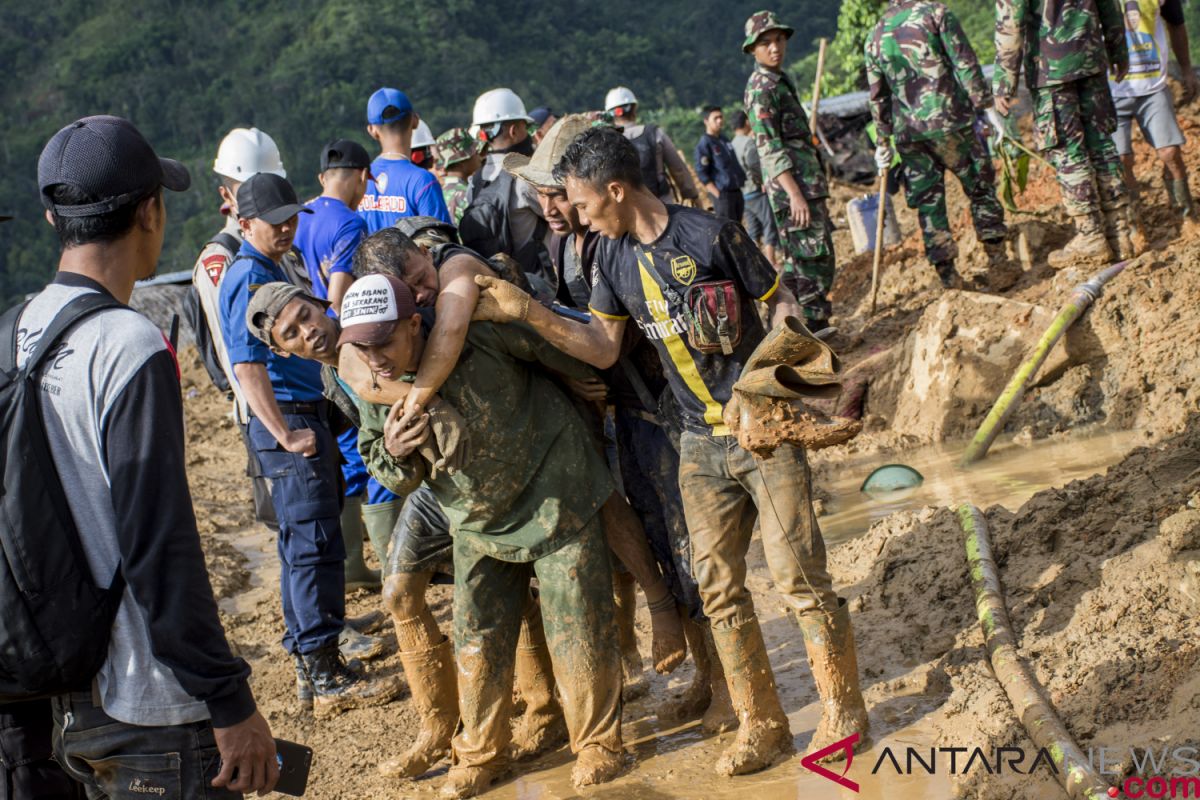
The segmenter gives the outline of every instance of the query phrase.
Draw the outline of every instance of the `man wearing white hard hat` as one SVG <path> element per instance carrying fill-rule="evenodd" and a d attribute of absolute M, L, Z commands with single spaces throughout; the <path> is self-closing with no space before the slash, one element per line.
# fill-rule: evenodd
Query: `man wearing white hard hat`
<path fill-rule="evenodd" d="M 612 115 L 615 124 L 623 130 L 625 136 L 637 149 L 644 183 L 663 203 L 674 203 L 685 200 L 697 201 L 699 193 L 683 159 L 669 136 L 655 124 L 637 122 L 638 99 L 628 87 L 619 86 L 610 90 L 605 97 L 605 111 Z M 679 197 L 677 201 L 671 186 L 671 180 L 679 190 Z"/>
<path fill-rule="evenodd" d="M 472 128 L 478 129 L 477 136 L 481 142 L 487 145 L 487 155 L 483 166 L 473 178 L 472 184 L 476 193 L 502 173 L 501 162 L 506 154 L 512 152 L 532 156 L 534 143 L 528 132 L 528 127 L 534 120 L 527 113 L 522 99 L 509 88 L 496 88 L 481 94 L 475 102 L 472 117 Z"/>
<path fill-rule="evenodd" d="M 412 136 L 410 158 L 413 164 L 430 171 L 434 164 L 433 149 L 436 143 L 430 128 L 424 120 L 419 120 Z"/>

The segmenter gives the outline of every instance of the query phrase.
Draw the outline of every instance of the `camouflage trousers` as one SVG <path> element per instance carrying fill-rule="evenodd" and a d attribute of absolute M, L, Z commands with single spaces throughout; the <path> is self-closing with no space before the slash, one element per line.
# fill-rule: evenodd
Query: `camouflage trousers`
<path fill-rule="evenodd" d="M 464 537 L 454 537 L 454 573 L 453 621 L 461 725 L 453 740 L 454 764 L 469 766 L 502 763 L 511 737 L 514 660 L 531 577 L 538 577 L 542 614 L 558 692 L 574 752 L 594 745 L 618 754 L 622 749 L 620 725 L 622 672 L 615 625 L 610 556 L 597 513 L 575 540 L 533 562 L 504 562 L 478 550 Z"/>
<path fill-rule="evenodd" d="M 835 256 L 832 235 L 832 225 L 828 216 L 825 198 L 808 198 L 811 219 L 808 228 L 799 228 L 791 222 L 789 196 L 777 180 L 771 180 L 764 185 L 778 230 L 780 263 L 784 283 L 795 296 L 808 320 L 828 320 L 833 310 L 827 294 L 833 283 L 835 272 Z"/>
<path fill-rule="evenodd" d="M 1084 216 L 1119 208 L 1127 204 L 1127 192 L 1123 180 L 1122 168 L 1112 135 L 1117 125 L 1116 113 L 1105 75 L 1101 74 L 1084 79 L 1032 90 L 1034 109 L 1034 128 L 1036 145 L 1056 170 L 1064 205 L 1069 216 Z"/>
<path fill-rule="evenodd" d="M 945 195 L 945 172 L 950 171 L 958 178 L 969 201 L 977 238 L 981 241 L 1003 240 L 1007 234 L 1002 207 L 996 197 L 994 167 L 985 145 L 975 136 L 972 127 L 966 127 L 932 139 L 899 144 L 898 149 L 904 169 L 907 205 L 918 212 L 926 256 L 931 263 L 938 264 L 953 261 L 957 255 L 957 246 L 950 230 Z"/>

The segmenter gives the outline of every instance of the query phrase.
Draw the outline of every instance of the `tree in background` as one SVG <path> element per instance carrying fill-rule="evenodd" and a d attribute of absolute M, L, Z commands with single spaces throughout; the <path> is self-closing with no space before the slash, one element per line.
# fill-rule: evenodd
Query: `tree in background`
<path fill-rule="evenodd" d="M 823 79 L 822 94 L 829 96 L 866 89 L 864 61 L 864 46 L 866 38 L 887 6 L 887 0 L 844 0 L 838 18 L 837 33 L 828 50 L 826 58 L 826 73 Z"/>

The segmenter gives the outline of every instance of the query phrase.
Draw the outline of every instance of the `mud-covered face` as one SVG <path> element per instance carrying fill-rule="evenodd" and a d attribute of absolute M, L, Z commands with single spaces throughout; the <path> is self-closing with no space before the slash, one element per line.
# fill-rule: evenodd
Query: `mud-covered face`
<path fill-rule="evenodd" d="M 569 202 L 578 212 L 581 223 L 607 238 L 618 238 L 626 233 L 627 226 L 622 206 L 627 197 L 625 185 L 615 181 L 605 186 L 598 187 L 588 182 L 568 175 L 565 182 Z"/>
<path fill-rule="evenodd" d="M 776 29 L 764 32 L 755 42 L 753 50 L 754 57 L 758 63 L 771 69 L 780 69 L 786 55 L 788 37 L 784 31 Z"/>
<path fill-rule="evenodd" d="M 295 298 L 288 303 L 277 317 L 271 331 L 272 341 L 278 349 L 291 355 L 324 363 L 337 364 L 337 342 L 339 333 L 337 323 L 327 315 L 321 306 L 303 298 Z"/>
<path fill-rule="evenodd" d="M 422 246 L 420 254 L 411 254 L 405 262 L 401 278 L 412 290 L 416 304 L 422 307 L 430 307 L 435 305 L 440 287 L 437 271 L 430 253 Z"/>
<path fill-rule="evenodd" d="M 389 338 L 380 344 L 363 344 L 357 343 L 353 345 L 371 371 L 380 377 L 390 380 L 395 380 L 406 374 L 414 373 L 419 365 L 420 353 L 423 346 L 423 337 L 420 330 L 420 315 L 414 315 L 410 320 L 398 323 Z"/>

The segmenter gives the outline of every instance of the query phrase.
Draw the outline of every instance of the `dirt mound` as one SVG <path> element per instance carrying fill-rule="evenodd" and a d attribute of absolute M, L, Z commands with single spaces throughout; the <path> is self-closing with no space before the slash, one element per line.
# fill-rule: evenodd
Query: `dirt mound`
<path fill-rule="evenodd" d="M 1198 745 L 1200 726 L 1200 616 L 1200 419 L 1194 419 L 1184 432 L 1156 447 L 1136 450 L 1106 474 L 1038 493 L 1014 514 L 996 506 L 986 514 L 1021 651 L 1085 753 L 1105 748 L 1108 770 L 1139 771 L 1128 756 L 1129 748 Z M 864 536 L 832 551 L 830 569 L 851 600 L 865 682 L 883 720 L 892 724 L 889 709 L 899 697 L 916 694 L 929 714 L 940 746 L 980 747 L 989 753 L 1002 746 L 1026 747 L 1030 763 L 1036 750 L 1019 725 L 988 664 L 975 609 L 961 530 L 952 509 L 931 509 L 888 517 Z M 1039 798 L 1056 795 L 1047 769 L 1030 775 L 991 774 L 979 768 L 952 779 L 961 795 L 988 798 Z M 1156 772 L 1143 764 L 1142 776 L 1187 770 L 1173 761 Z"/>

